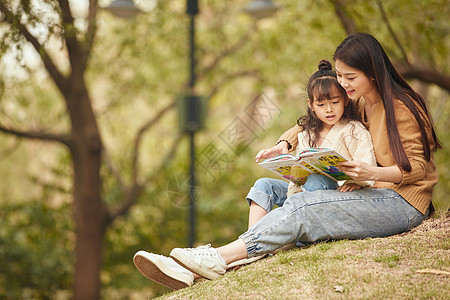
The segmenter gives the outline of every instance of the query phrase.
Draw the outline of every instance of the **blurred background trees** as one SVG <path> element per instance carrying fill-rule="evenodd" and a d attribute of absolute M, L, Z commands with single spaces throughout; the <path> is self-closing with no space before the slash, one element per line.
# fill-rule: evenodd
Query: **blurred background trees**
<path fill-rule="evenodd" d="M 145 12 L 129 20 L 119 19 L 102 10 L 96 1 L 19 1 L 0 0 L 1 71 L 0 86 L 0 220 L 0 298 L 69 298 L 77 287 L 76 272 L 99 278 L 97 286 L 91 285 L 91 290 L 101 289 L 101 296 L 107 300 L 157 295 L 168 290 L 145 280 L 134 267 L 131 258 L 140 249 L 166 254 L 175 246 L 185 246 L 187 241 L 188 191 L 182 183 L 188 175 L 188 142 L 178 130 L 176 98 L 186 91 L 188 76 L 188 21 L 185 1 L 138 1 Z M 206 129 L 197 135 L 197 243 L 212 242 L 217 245 L 228 242 L 247 228 L 247 205 L 243 198 L 257 178 L 270 175 L 252 161 L 257 151 L 274 143 L 280 133 L 294 124 L 297 117 L 305 112 L 306 104 L 304 86 L 321 59 L 331 60 L 336 47 L 349 32 L 366 31 L 378 38 L 395 64 L 427 101 L 444 148 L 435 155 L 441 180 L 435 189 L 434 201 L 438 209 L 449 210 L 449 117 L 449 6 L 447 1 L 361 1 L 355 0 L 275 1 L 282 7 L 273 17 L 256 22 L 241 11 L 248 4 L 241 1 L 199 1 L 200 12 L 197 18 L 198 79 L 196 93 L 209 98 Z M 85 234 L 86 241 L 95 239 L 98 256 L 83 257 L 80 247 L 80 234 Z M 83 183 L 91 197 L 77 197 L 77 174 L 85 174 L 87 167 L 93 179 Z M 94 224 L 100 230 L 92 237 L 89 230 L 82 232 L 85 224 Z M 86 165 L 78 160 L 81 152 L 95 159 Z M 91 260 L 100 271 L 97 275 L 84 266 Z M 77 207 L 87 209 L 78 214 Z"/>

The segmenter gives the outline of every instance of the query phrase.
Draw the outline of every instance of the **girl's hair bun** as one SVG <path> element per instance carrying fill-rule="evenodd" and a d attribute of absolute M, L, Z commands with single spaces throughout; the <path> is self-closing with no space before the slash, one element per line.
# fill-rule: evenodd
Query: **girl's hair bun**
<path fill-rule="evenodd" d="M 322 60 L 319 62 L 318 69 L 321 70 L 332 70 L 332 66 L 330 62 L 326 60 Z"/>

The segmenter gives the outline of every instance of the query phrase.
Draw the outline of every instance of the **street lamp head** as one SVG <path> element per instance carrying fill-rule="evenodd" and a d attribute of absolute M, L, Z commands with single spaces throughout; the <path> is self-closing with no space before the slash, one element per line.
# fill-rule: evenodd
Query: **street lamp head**
<path fill-rule="evenodd" d="M 255 18 L 260 19 L 272 16 L 278 9 L 279 7 L 274 4 L 271 0 L 254 0 L 243 10 Z"/>
<path fill-rule="evenodd" d="M 116 16 L 127 19 L 136 16 L 140 11 L 135 5 L 133 1 L 131 0 L 113 0 L 111 4 L 105 8 L 105 9 L 109 11 Z"/>

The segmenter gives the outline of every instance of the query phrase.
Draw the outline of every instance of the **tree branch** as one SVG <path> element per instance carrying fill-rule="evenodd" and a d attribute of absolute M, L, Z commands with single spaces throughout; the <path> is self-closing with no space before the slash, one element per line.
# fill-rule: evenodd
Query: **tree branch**
<path fill-rule="evenodd" d="M 17 137 L 24 138 L 41 140 L 46 141 L 59 142 L 67 146 L 70 146 L 70 140 L 68 136 L 61 134 L 55 134 L 47 133 L 40 131 L 22 131 L 14 129 L 4 127 L 3 125 L 0 125 L 0 132 L 2 132 L 13 135 Z"/>
<path fill-rule="evenodd" d="M 175 106 L 177 100 L 174 100 L 156 114 L 154 118 L 145 123 L 138 131 L 135 138 L 134 147 L 134 151 L 132 161 L 132 180 L 130 186 L 128 187 L 121 177 L 118 171 L 114 167 L 105 152 L 105 156 L 108 167 L 118 181 L 121 188 L 125 195 L 123 203 L 118 208 L 110 210 L 109 214 L 108 223 L 110 223 L 119 216 L 126 214 L 129 209 L 136 201 L 149 179 L 144 179 L 141 184 L 138 179 L 139 175 L 138 161 L 140 152 L 139 150 L 141 142 L 146 131 L 156 124 L 166 113 Z M 154 172 L 152 176 L 159 173 L 162 168 L 165 167 L 174 154 L 180 139 L 181 139 L 181 135 L 176 138 L 172 147 L 158 169 Z"/>
<path fill-rule="evenodd" d="M 68 0 L 59 0 L 60 8 L 61 8 L 62 26 L 64 29 L 64 36 L 65 42 L 67 46 L 72 73 L 76 77 L 81 78 L 86 66 L 86 62 L 87 58 L 86 52 L 83 52 L 77 39 L 76 32 L 76 28 L 74 24 L 74 19 L 71 12 L 70 7 Z"/>
<path fill-rule="evenodd" d="M 107 224 L 110 224 L 118 217 L 126 214 L 130 208 L 137 200 L 141 193 L 143 189 L 142 185 L 135 184 L 130 188 L 125 191 L 125 194 L 124 201 L 121 206 L 114 210 L 110 210 L 109 215 L 107 219 Z"/>
<path fill-rule="evenodd" d="M 88 27 L 86 37 L 87 50 L 86 48 L 87 53 L 90 53 L 92 48 L 93 42 L 95 37 L 96 29 L 96 18 L 98 6 L 98 0 L 91 0 L 89 2 L 88 23 Z"/>
<path fill-rule="evenodd" d="M 170 150 L 167 153 L 165 157 L 162 161 L 159 168 L 155 171 L 154 171 L 152 175 L 147 177 L 144 181 L 144 184 L 146 184 L 151 181 L 151 180 L 155 175 L 159 174 L 164 167 L 170 163 L 170 161 L 174 156 L 180 142 L 183 137 L 183 134 L 180 133 L 175 139 Z"/>
<path fill-rule="evenodd" d="M 403 47 L 393 29 L 387 17 L 386 13 L 382 4 L 382 1 L 378 0 L 377 3 L 381 13 L 383 21 L 384 21 L 392 37 L 400 50 L 402 54 L 403 59 L 406 63 L 410 63 L 408 61 L 407 55 Z"/>
<path fill-rule="evenodd" d="M 146 183 L 148 183 L 154 176 L 159 175 L 161 171 L 170 161 L 173 157 L 183 136 L 180 133 L 174 141 L 170 150 L 162 161 L 158 169 L 154 170 L 151 176 L 147 177 L 142 184 L 135 182 L 131 187 L 126 189 L 124 200 L 122 204 L 116 209 L 109 213 L 108 224 L 118 217 L 126 214 L 132 205 L 136 202 L 142 191 Z"/>
<path fill-rule="evenodd" d="M 106 147 L 104 147 L 103 150 L 103 155 L 107 166 L 110 171 L 116 179 L 118 183 L 120 188 L 122 191 L 126 191 L 126 185 L 120 174 L 120 173 L 115 167 L 113 163 L 108 154 Z"/>
<path fill-rule="evenodd" d="M 41 58 L 47 71 L 53 79 L 60 91 L 64 90 L 67 83 L 67 78 L 60 72 L 43 46 L 39 42 L 28 30 L 25 25 L 21 24 L 18 16 L 14 15 L 14 13 L 6 7 L 4 1 L 0 1 L 0 9 L 5 15 L 5 19 L 7 23 L 14 28 L 16 28 L 19 32 L 27 41 L 31 43 L 34 48 Z"/>
<path fill-rule="evenodd" d="M 134 147 L 134 151 L 132 161 L 132 177 L 135 184 L 137 183 L 137 179 L 139 175 L 138 161 L 140 152 L 140 144 L 146 131 L 153 126 L 171 109 L 175 106 L 177 100 L 174 100 L 165 107 L 155 114 L 155 118 L 151 119 L 140 128 L 137 133 L 135 138 Z"/>
<path fill-rule="evenodd" d="M 335 8 L 335 11 L 343 26 L 345 31 L 346 31 L 347 35 L 353 34 L 357 32 L 357 26 L 352 18 L 350 18 L 349 14 L 346 8 L 346 0 L 331 0 L 331 1 Z"/>
<path fill-rule="evenodd" d="M 256 23 L 253 23 L 251 29 L 246 32 L 246 34 L 241 37 L 237 42 L 218 54 L 210 64 L 206 66 L 197 74 L 198 78 L 200 78 L 204 76 L 210 72 L 213 69 L 225 58 L 230 55 L 234 53 L 241 48 L 247 43 L 249 42 L 249 40 L 250 34 L 254 32 L 256 28 Z"/>
<path fill-rule="evenodd" d="M 236 72 L 229 74 L 228 74 L 217 84 L 212 87 L 211 92 L 207 95 L 208 99 L 211 99 L 230 79 L 233 80 L 238 78 L 247 76 L 254 77 L 259 77 L 259 75 L 257 70 L 245 70 L 237 72 Z"/>
<path fill-rule="evenodd" d="M 426 83 L 435 84 L 440 87 L 450 92 L 450 76 L 436 70 L 436 69 L 425 66 L 421 66 L 408 64 L 396 64 L 397 69 L 405 79 L 417 79 Z"/>

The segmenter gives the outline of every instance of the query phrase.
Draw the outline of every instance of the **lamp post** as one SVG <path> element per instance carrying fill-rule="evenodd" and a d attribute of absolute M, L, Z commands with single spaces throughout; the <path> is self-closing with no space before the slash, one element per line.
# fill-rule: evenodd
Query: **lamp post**
<path fill-rule="evenodd" d="M 195 186 L 196 182 L 195 173 L 195 134 L 198 128 L 198 119 L 199 113 L 198 109 L 199 99 L 195 94 L 196 75 L 195 38 L 195 18 L 199 11 L 198 8 L 198 0 L 187 0 L 187 9 L 186 11 L 190 18 L 189 35 L 189 59 L 190 63 L 189 74 L 189 93 L 186 98 L 188 111 L 188 126 L 187 130 L 189 135 L 190 145 L 190 166 L 189 189 L 190 202 L 189 211 L 189 219 L 190 225 L 188 243 L 188 247 L 193 247 L 195 242 L 196 236 L 195 223 L 196 211 Z"/>

